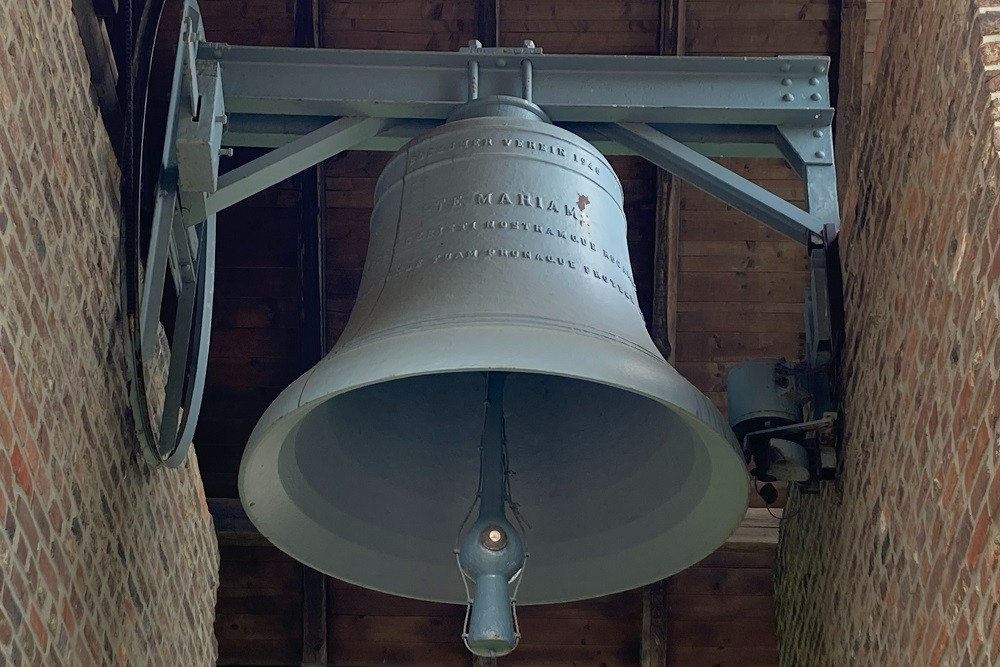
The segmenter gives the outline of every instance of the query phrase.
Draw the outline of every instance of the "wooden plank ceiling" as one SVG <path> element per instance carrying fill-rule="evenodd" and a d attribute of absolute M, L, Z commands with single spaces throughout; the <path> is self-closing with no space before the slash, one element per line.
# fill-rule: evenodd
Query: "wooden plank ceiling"
<path fill-rule="evenodd" d="M 315 341 L 331 347 L 344 328 L 355 298 L 364 261 L 375 182 L 389 155 L 351 152 L 328 161 L 319 171 L 321 211 L 314 211 L 316 172 L 278 185 L 220 215 L 215 318 L 204 408 L 195 443 L 208 497 L 237 498 L 236 477 L 242 449 L 257 419 L 275 396 L 311 362 Z M 665 45 L 660 22 L 680 15 L 678 52 L 694 55 L 834 54 L 837 46 L 837 3 L 833 0 L 500 0 L 495 4 L 470 0 L 317 0 L 316 23 L 304 22 L 302 0 L 201 0 L 209 40 L 255 45 L 382 49 L 455 50 L 474 37 L 513 46 L 528 38 L 552 53 L 659 54 Z M 676 215 L 668 217 L 656 169 L 639 159 L 611 160 L 625 187 L 630 253 L 646 320 L 654 313 L 654 250 L 657 233 L 674 239 L 671 287 L 657 291 L 670 303 L 674 364 L 725 410 L 724 379 L 729 367 L 746 357 L 799 357 L 802 344 L 801 303 L 807 278 L 805 250 L 688 185 L 676 184 Z M 327 579 L 320 593 L 303 567 L 269 546 L 223 545 L 216 628 L 222 665 L 298 665 L 306 658 L 336 666 L 446 667 L 472 664 L 459 638 L 461 609 L 395 598 Z M 767 667 L 777 664 L 770 567 L 773 553 L 721 551 L 664 583 L 666 662 L 660 665 Z M 641 664 L 643 593 L 634 591 L 593 601 L 522 609 L 523 644 L 503 665 L 624 667 Z M 770 190 L 801 204 L 802 190 L 782 160 L 725 160 L 725 164 Z M 306 316 L 309 247 L 323 246 L 323 318 Z M 163 105 L 167 69 L 163 63 L 176 37 L 176 2 L 171 2 L 163 29 L 153 105 Z M 326 604 L 325 633 L 303 622 L 303 605 Z M 226 169 L 251 159 L 259 153 L 239 148 Z M 325 318 L 323 337 L 309 330 Z M 475 34 L 494 26 L 494 35 Z"/>

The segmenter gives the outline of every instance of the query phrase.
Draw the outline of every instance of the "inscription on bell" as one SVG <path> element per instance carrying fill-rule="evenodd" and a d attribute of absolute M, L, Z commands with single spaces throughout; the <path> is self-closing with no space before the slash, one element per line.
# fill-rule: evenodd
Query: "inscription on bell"
<path fill-rule="evenodd" d="M 471 196 L 459 195 L 435 199 L 425 207 L 432 212 L 442 212 L 448 210 L 463 208 L 468 205 L 475 206 L 512 206 L 532 208 L 569 217 L 582 223 L 590 221 L 584 210 L 591 200 L 585 195 L 579 193 L 576 200 L 571 203 L 559 202 L 555 199 L 541 194 L 497 191 L 499 192 L 473 192 Z"/>
<path fill-rule="evenodd" d="M 454 153 L 467 153 L 474 150 L 501 146 L 508 149 L 520 149 L 532 154 L 545 154 L 564 159 L 580 171 L 589 171 L 599 176 L 602 172 L 600 161 L 591 155 L 579 152 L 570 147 L 558 145 L 550 141 L 513 137 L 498 138 L 483 137 L 433 145 L 426 142 L 409 153 L 410 167 L 426 163 L 436 157 L 442 157 Z"/>

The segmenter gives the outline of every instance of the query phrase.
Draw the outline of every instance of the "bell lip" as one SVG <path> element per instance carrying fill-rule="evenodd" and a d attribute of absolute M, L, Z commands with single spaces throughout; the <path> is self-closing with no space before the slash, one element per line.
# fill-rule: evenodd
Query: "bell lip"
<path fill-rule="evenodd" d="M 340 355 L 336 347 L 327 357 L 284 390 L 265 412 L 252 433 L 241 461 L 238 482 L 239 494 L 249 519 L 272 544 L 299 561 L 348 583 L 389 594 L 438 603 L 464 604 L 464 595 L 434 595 L 405 592 L 393 586 L 380 587 L 366 580 L 351 578 L 350 573 L 329 571 L 321 557 L 325 550 L 306 555 L 299 541 L 284 539 L 289 533 L 286 522 L 267 522 L 254 507 L 259 500 L 251 497 L 246 480 L 251 461 L 274 428 L 283 431 L 281 439 L 314 407 L 339 395 L 384 382 L 433 374 L 503 372 L 548 375 L 597 383 L 627 391 L 654 401 L 675 412 L 700 435 L 699 440 L 708 452 L 713 472 L 712 478 L 733 485 L 723 488 L 720 483 L 710 484 L 692 511 L 673 526 L 672 531 L 689 527 L 687 533 L 704 533 L 697 528 L 712 527 L 711 549 L 694 552 L 681 548 L 689 556 L 674 559 L 671 568 L 660 569 L 643 580 L 623 582 L 620 586 L 602 586 L 570 596 L 553 595 L 533 596 L 531 586 L 522 587 L 518 604 L 527 605 L 564 603 L 627 591 L 672 575 L 697 563 L 721 547 L 738 527 L 745 515 L 750 487 L 750 475 L 735 436 L 711 401 L 659 357 L 664 379 L 672 375 L 676 381 L 688 387 L 700 406 L 688 406 L 637 389 L 635 385 L 625 385 L 590 375 L 522 367 L 518 365 L 488 365 L 443 369 L 428 367 L 343 387 L 333 392 L 323 392 L 309 382 L 320 368 L 336 361 L 338 357 L 362 353 L 368 348 L 385 346 L 385 338 L 351 348 Z M 292 502 L 284 486 L 284 480 L 278 480 L 283 497 L 276 499 L 289 504 L 299 521 L 318 531 L 325 530 Z M 715 505 L 720 511 L 705 517 L 706 505 Z M 643 553 L 645 542 L 631 545 L 631 550 Z M 614 567 L 614 559 L 606 558 L 608 567 Z M 281 445 L 273 442 L 270 446 L 280 452 Z M 531 553 L 530 534 L 526 548 Z M 708 414 L 697 412 L 698 407 L 703 408 Z M 713 494 L 712 502 L 705 501 Z M 529 572 L 533 569 L 529 558 Z"/>

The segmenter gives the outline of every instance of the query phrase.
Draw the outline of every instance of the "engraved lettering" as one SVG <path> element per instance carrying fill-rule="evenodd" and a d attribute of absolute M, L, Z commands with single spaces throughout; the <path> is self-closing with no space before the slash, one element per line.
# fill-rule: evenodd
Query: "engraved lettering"
<path fill-rule="evenodd" d="M 556 205 L 555 205 L 554 201 L 549 201 L 548 206 L 547 205 L 546 210 L 558 213 L 559 211 Z"/>
<path fill-rule="evenodd" d="M 509 196 L 505 193 L 501 193 L 501 195 L 499 199 L 498 204 L 503 205 L 510 205 L 514 203 Z"/>
<path fill-rule="evenodd" d="M 565 157 L 566 153 L 565 154 L 565 149 L 561 148 L 557 148 L 556 151 L 557 155 L 561 157 Z"/>
<path fill-rule="evenodd" d="M 474 196 L 476 204 L 481 205 L 492 204 L 492 193 L 476 193 Z"/>
<path fill-rule="evenodd" d="M 503 139 L 502 142 L 505 147 L 510 147 L 512 143 L 512 139 Z"/>
<path fill-rule="evenodd" d="M 519 193 L 517 196 L 517 201 L 518 205 L 527 206 L 532 206 L 531 198 L 531 194 L 527 194 Z"/>
<path fill-rule="evenodd" d="M 561 230 L 557 230 L 557 233 L 556 231 L 558 237 L 563 239 L 567 239 L 567 234 L 565 231 Z"/>

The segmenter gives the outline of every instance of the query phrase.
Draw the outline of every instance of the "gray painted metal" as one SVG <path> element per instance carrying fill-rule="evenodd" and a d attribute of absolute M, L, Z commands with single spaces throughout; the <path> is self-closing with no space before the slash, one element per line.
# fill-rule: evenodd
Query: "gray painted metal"
<path fill-rule="evenodd" d="M 182 199 L 185 193 L 180 191 L 177 139 L 187 142 L 187 174 L 196 182 L 204 183 L 209 171 L 217 169 L 217 155 L 213 157 L 206 148 L 221 137 L 221 89 L 211 73 L 193 76 L 195 45 L 205 38 L 197 3 L 186 0 L 182 10 L 182 27 L 175 59 L 164 146 L 162 154 L 138 321 L 134 335 L 137 339 L 138 358 L 129 363 L 141 364 L 153 360 L 159 335 L 162 298 L 168 267 L 178 295 L 178 307 L 166 384 L 163 413 L 158 428 L 144 419 L 136 419 L 145 458 L 154 465 L 176 466 L 181 464 L 191 443 L 201 406 L 210 337 L 214 283 L 215 219 L 211 216 L 195 228 L 184 226 Z M 192 123 L 191 109 L 199 109 L 199 102 L 191 97 L 200 91 L 206 108 L 214 110 L 211 123 Z M 148 398 L 140 392 L 130 391 L 130 401 L 136 415 L 149 415 Z"/>
<path fill-rule="evenodd" d="M 475 592 L 469 598 L 469 608 L 463 638 L 470 651 L 479 656 L 498 657 L 512 652 L 520 639 L 509 585 L 523 574 L 526 556 L 521 535 L 507 518 L 509 473 L 504 407 L 505 372 L 491 372 L 486 374 L 485 412 L 480 449 L 479 517 L 460 538 L 457 558 L 462 577 L 472 583 Z"/>
<path fill-rule="evenodd" d="M 636 123 L 594 125 L 594 129 L 628 146 L 662 168 L 755 218 L 779 232 L 805 245 L 822 232 L 823 222 L 806 212 L 648 125 Z"/>
<path fill-rule="evenodd" d="M 223 175 L 219 179 L 218 189 L 207 197 L 205 211 L 207 215 L 216 213 L 335 155 L 352 148 L 362 141 L 374 137 L 384 128 L 392 124 L 390 120 L 371 118 L 341 118 L 269 153 Z"/>
<path fill-rule="evenodd" d="M 417 598 L 462 603 L 467 599 L 455 567 L 455 538 L 477 484 L 483 423 L 484 371 L 507 372 L 504 410 L 511 492 L 529 526 L 524 537 L 531 547 L 530 567 L 517 602 L 531 604 L 587 598 L 648 584 L 693 564 L 722 544 L 745 514 L 748 476 L 735 438 L 711 402 L 665 362 L 650 339 L 637 304 L 628 255 L 621 186 L 604 157 L 577 136 L 537 120 L 492 117 L 456 121 L 420 137 L 390 161 L 378 183 L 369 250 L 359 296 L 348 325 L 331 354 L 281 394 L 254 429 L 240 468 L 240 493 L 251 521 L 275 544 L 312 568 L 369 588 Z"/>
<path fill-rule="evenodd" d="M 778 373 L 777 368 L 786 366 L 784 360 L 770 359 L 752 359 L 737 364 L 728 373 L 726 383 L 729 424 L 737 431 L 745 430 L 742 426 L 748 424 L 752 425 L 751 430 L 762 428 L 770 428 L 803 421 L 802 406 L 788 391 L 777 385 L 776 380 Z"/>
<path fill-rule="evenodd" d="M 209 63 L 203 68 L 207 71 L 197 77 L 199 83 L 198 88 L 202 93 L 197 116 L 184 114 L 177 119 L 177 136 L 175 147 L 179 169 L 178 186 L 180 190 L 208 192 L 214 192 L 217 186 L 220 151 L 224 124 L 226 120 L 221 77 L 217 63 Z"/>
<path fill-rule="evenodd" d="M 830 58 L 814 56 L 787 56 L 772 58 L 555 55 L 530 55 L 533 100 L 556 122 L 633 122 L 828 126 L 833 119 L 826 74 Z M 468 100 L 468 64 L 475 61 L 478 72 L 477 97 L 523 95 L 521 57 L 483 50 L 471 53 L 341 50 L 235 46 L 221 43 L 201 43 L 198 52 L 198 62 L 218 61 L 222 66 L 228 113 L 442 119 Z"/>
<path fill-rule="evenodd" d="M 652 124 L 656 128 L 704 155 L 715 157 L 784 157 L 783 153 L 775 143 L 773 129 L 766 126 L 748 125 L 674 124 Z M 279 116 L 252 114 L 239 114 L 232 117 L 225 130 L 224 141 L 231 146 L 279 147 L 335 121 L 334 117 L 304 116 Z M 363 141 L 355 146 L 355 150 L 396 152 L 414 138 L 441 125 L 442 121 L 431 119 L 401 119 L 375 137 Z M 578 123 L 555 123 L 592 143 L 603 155 L 636 155 L 636 152 L 590 129 L 591 125 Z"/>

